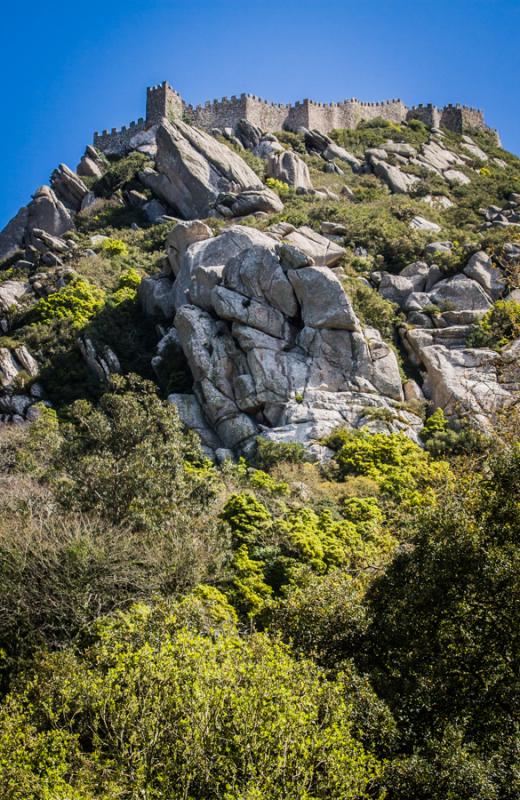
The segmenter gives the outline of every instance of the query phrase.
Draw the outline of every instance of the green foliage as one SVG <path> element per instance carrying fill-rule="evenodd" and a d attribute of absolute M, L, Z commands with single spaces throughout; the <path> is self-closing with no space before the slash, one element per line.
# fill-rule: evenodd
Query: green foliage
<path fill-rule="evenodd" d="M 304 448 L 300 443 L 292 442 L 278 442 L 269 440 L 264 437 L 258 437 L 257 442 L 257 459 L 259 466 L 263 469 L 269 469 L 279 463 L 287 463 L 298 464 L 310 459 Z"/>
<path fill-rule="evenodd" d="M 299 652 L 312 657 L 321 664 L 330 668 L 337 667 L 345 660 L 354 657 L 361 647 L 368 625 L 367 611 L 363 599 L 362 586 L 344 571 L 333 570 L 324 576 L 318 576 L 307 570 L 302 573 L 298 582 L 290 587 L 285 598 L 276 605 L 270 617 L 270 628 L 278 633 Z"/>
<path fill-rule="evenodd" d="M 266 180 L 266 185 L 278 194 L 280 198 L 285 199 L 291 195 L 294 191 L 288 184 L 280 180 L 274 178 L 268 177 Z"/>
<path fill-rule="evenodd" d="M 17 745 L 51 736 L 56 741 L 53 760 L 51 747 L 46 749 L 51 796 L 57 797 L 66 779 L 71 797 L 90 797 L 89 787 L 97 784 L 105 797 L 135 797 L 246 798 L 363 800 L 382 771 L 379 762 L 364 747 L 355 731 L 350 695 L 354 693 L 350 678 L 330 681 L 308 660 L 295 660 L 284 646 L 260 634 L 244 640 L 231 630 L 213 638 L 178 625 L 175 611 L 161 620 L 156 614 L 151 627 L 151 610 L 137 606 L 132 612 L 101 626 L 94 645 L 79 657 L 70 651 L 42 657 L 33 678 L 9 698 L 8 708 L 17 723 L 18 741 L 9 737 L 9 718 L 3 718 L 0 739 L 0 763 L 8 764 L 11 785 L 35 787 L 35 799 L 45 784 L 31 749 Z"/>
<path fill-rule="evenodd" d="M 264 565 L 261 561 L 251 558 L 246 545 L 242 545 L 237 548 L 232 560 L 233 576 L 228 591 L 230 598 L 242 617 L 251 620 L 264 614 L 271 607 L 272 589 L 266 582 L 264 576 Z"/>
<path fill-rule="evenodd" d="M 277 131 L 275 135 L 279 142 L 288 147 L 295 152 L 305 156 L 307 153 L 304 141 L 304 134 L 290 131 Z"/>
<path fill-rule="evenodd" d="M 11 800 L 40 800 L 40 798 L 54 798 L 61 800 L 89 800 L 95 796 L 89 792 L 87 773 L 84 777 L 85 783 L 79 792 L 68 781 L 71 765 L 82 772 L 81 760 L 78 758 L 76 737 L 66 730 L 44 729 L 39 728 L 37 722 L 31 718 L 30 709 L 25 710 L 20 702 L 13 698 L 7 701 L 0 710 L 0 789 L 2 796 Z"/>
<path fill-rule="evenodd" d="M 124 242 L 119 239 L 111 238 L 106 238 L 101 243 L 100 249 L 102 252 L 110 257 L 119 256 L 124 256 L 128 255 L 128 248 L 125 242 Z"/>
<path fill-rule="evenodd" d="M 79 278 L 72 281 L 67 286 L 48 296 L 40 299 L 31 311 L 31 319 L 39 323 L 48 324 L 58 320 L 70 319 L 74 328 L 84 327 L 91 318 L 100 311 L 104 304 L 105 298 L 105 292 L 84 280 Z"/>
<path fill-rule="evenodd" d="M 490 308 L 479 322 L 475 330 L 468 336 L 467 343 L 469 347 L 489 347 L 493 349 L 500 350 L 512 341 L 520 337 L 520 303 L 513 300 L 499 300 Z"/>
<path fill-rule="evenodd" d="M 117 306 L 128 302 L 132 303 L 136 301 L 137 297 L 137 290 L 142 278 L 134 268 L 130 268 L 120 274 L 116 290 L 108 297 L 108 302 L 110 306 Z"/>
<path fill-rule="evenodd" d="M 454 726 L 448 726 L 438 739 L 429 739 L 424 748 L 410 756 L 397 758 L 387 763 L 383 779 L 383 783 L 391 800 L 415 800 L 419 797 L 426 797 L 430 800 L 444 800 L 450 797 L 465 800 L 496 800 L 500 797 L 489 764 L 475 752 L 475 747 L 464 742 L 464 735 Z"/>
<path fill-rule="evenodd" d="M 449 454 L 454 455 L 484 452 L 489 445 L 489 439 L 470 424 L 460 425 L 458 429 L 450 426 L 444 414 L 442 408 L 438 408 L 428 417 L 420 434 L 427 450 L 434 458 L 444 457 Z"/>
<path fill-rule="evenodd" d="M 238 547 L 244 544 L 251 544 L 270 522 L 272 518 L 265 506 L 257 500 L 255 496 L 250 494 L 233 494 L 227 501 L 220 516 L 230 526 L 233 544 Z"/>
<path fill-rule="evenodd" d="M 514 800 L 520 790 L 517 755 L 519 710 L 517 677 L 519 668 L 520 592 L 520 507 L 518 503 L 520 484 L 520 448 L 506 448 L 488 463 L 485 477 L 464 481 L 443 496 L 443 502 L 420 519 L 413 547 L 397 555 L 387 574 L 376 581 L 371 598 L 373 621 L 370 634 L 370 656 L 377 687 L 398 715 L 406 744 L 423 742 L 422 762 L 413 767 L 414 777 L 405 792 L 399 787 L 391 797 L 410 797 L 427 783 L 427 797 L 443 797 L 440 786 L 459 787 L 454 796 L 477 798 L 479 781 L 485 789 L 483 796 Z M 457 727 L 461 745 L 452 757 L 442 740 L 450 725 Z M 460 768 L 465 761 L 470 772 L 466 789 L 461 786 Z M 434 788 L 438 773 L 449 768 L 449 780 L 443 777 L 438 790 Z M 433 747 L 436 753 L 433 759 L 427 750 Z"/>
<path fill-rule="evenodd" d="M 205 503 L 212 491 L 212 471 L 204 460 L 193 436 L 184 436 L 175 407 L 158 399 L 153 385 L 135 378 L 124 380 L 114 375 L 111 389 L 103 395 L 97 408 L 87 401 L 77 401 L 69 410 L 69 423 L 63 426 L 63 443 L 57 458 L 57 468 L 64 473 L 59 485 L 62 502 L 70 509 L 96 510 L 113 523 L 124 522 L 137 528 L 154 529 L 164 521 L 189 517 L 191 504 Z"/>
<path fill-rule="evenodd" d="M 335 451 L 334 459 L 338 478 L 345 479 L 350 475 L 363 475 L 371 478 L 378 484 L 382 492 L 406 507 L 420 506 L 434 502 L 435 498 L 434 484 L 451 479 L 448 463 L 432 461 L 427 453 L 403 434 L 371 434 L 364 431 L 351 431 L 342 429 L 330 435 L 324 443 Z"/>
<path fill-rule="evenodd" d="M 428 127 L 416 119 L 407 124 L 399 124 L 380 118 L 369 120 L 361 121 L 355 129 L 340 129 L 332 131 L 330 135 L 337 143 L 361 156 L 367 148 L 383 146 L 389 140 L 408 143 L 418 147 L 428 140 L 429 132 Z"/>
<path fill-rule="evenodd" d="M 133 152 L 128 155 L 112 163 L 108 170 L 105 173 L 97 182 L 94 187 L 95 194 L 100 197 L 108 197 L 120 189 L 127 188 L 136 177 L 138 172 L 150 164 L 149 158 L 144 154 L 137 152 Z"/>
<path fill-rule="evenodd" d="M 376 328 L 387 342 L 393 341 L 394 335 L 394 326 L 398 319 L 398 307 L 381 296 L 377 290 L 370 286 L 363 280 L 351 277 L 347 277 L 344 283 L 345 288 L 357 314 L 365 325 Z"/>

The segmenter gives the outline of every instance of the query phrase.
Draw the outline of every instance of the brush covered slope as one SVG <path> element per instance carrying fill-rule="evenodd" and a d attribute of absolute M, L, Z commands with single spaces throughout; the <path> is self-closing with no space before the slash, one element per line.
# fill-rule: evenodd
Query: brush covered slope
<path fill-rule="evenodd" d="M 106 153 L 89 146 L 75 171 L 62 164 L 0 234 L 0 658 L 0 789 L 8 800 L 152 798 L 242 800 L 376 800 L 515 800 L 520 794 L 518 708 L 520 413 L 520 164 L 486 129 L 459 134 L 414 120 L 401 124 L 375 119 L 348 130 L 264 132 L 244 119 L 232 129 L 199 130 L 185 121 L 162 119 Z"/>

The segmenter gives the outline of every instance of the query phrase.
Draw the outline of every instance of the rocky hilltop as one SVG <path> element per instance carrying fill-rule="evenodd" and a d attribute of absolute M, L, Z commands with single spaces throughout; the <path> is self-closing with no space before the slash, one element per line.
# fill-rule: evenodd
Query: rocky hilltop
<path fill-rule="evenodd" d="M 62 163 L 0 234 L 0 417 L 3 423 L 21 423 L 36 416 L 41 402 L 61 407 L 76 398 L 101 394 L 112 372 L 135 372 L 154 379 L 179 412 L 184 423 L 199 434 L 208 453 L 219 460 L 240 453 L 253 454 L 258 435 L 276 442 L 300 442 L 319 460 L 329 457 L 322 439 L 339 426 L 381 432 L 402 432 L 420 444 L 425 418 L 440 408 L 455 434 L 471 426 L 486 430 L 520 398 L 520 161 L 499 147 L 494 132 L 481 128 L 461 134 L 414 118 L 397 122 L 376 117 L 349 129 L 266 132 L 246 119 L 211 132 L 166 115 L 103 150 L 88 146 L 75 172 Z"/>

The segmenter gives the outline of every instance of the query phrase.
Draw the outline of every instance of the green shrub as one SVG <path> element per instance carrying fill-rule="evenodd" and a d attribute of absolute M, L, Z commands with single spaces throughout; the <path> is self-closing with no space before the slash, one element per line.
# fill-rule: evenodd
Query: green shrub
<path fill-rule="evenodd" d="M 448 463 L 432 461 L 427 453 L 403 434 L 372 434 L 362 430 L 356 431 L 340 429 L 325 440 L 325 444 L 335 451 L 335 461 L 338 479 L 345 479 L 351 475 L 362 475 L 372 478 L 380 487 L 382 492 L 391 498 L 400 502 L 403 507 L 421 506 L 435 501 L 434 487 L 437 481 L 445 481 L 451 479 Z"/>
<path fill-rule="evenodd" d="M 109 305 L 113 306 L 117 306 L 127 302 L 134 303 L 137 298 L 137 290 L 141 281 L 141 277 L 137 271 L 133 268 L 123 271 L 119 277 L 116 290 L 109 296 L 108 301 Z"/>
<path fill-rule="evenodd" d="M 128 256 L 128 248 L 125 242 L 124 242 L 119 239 L 107 238 L 101 242 L 100 250 L 105 254 L 111 257 L 118 256 Z"/>
<path fill-rule="evenodd" d="M 145 154 L 138 152 L 133 152 L 128 155 L 113 162 L 102 178 L 98 180 L 94 187 L 95 194 L 100 197 L 108 197 L 113 194 L 119 189 L 124 188 L 136 178 L 138 172 L 150 165 L 150 160 Z"/>
<path fill-rule="evenodd" d="M 363 323 L 378 330 L 383 338 L 388 342 L 393 342 L 395 325 L 399 320 L 399 311 L 397 306 L 382 297 L 376 289 L 368 285 L 362 280 L 351 277 L 347 277 L 343 284 L 351 300 L 357 315 Z"/>
<path fill-rule="evenodd" d="M 59 291 L 39 300 L 32 310 L 30 315 L 32 320 L 39 323 L 48 324 L 58 320 L 70 319 L 73 327 L 78 328 L 84 327 L 92 317 L 102 309 L 105 301 L 105 294 L 103 290 L 78 277 Z"/>
<path fill-rule="evenodd" d="M 266 180 L 266 185 L 278 194 L 280 198 L 284 199 L 290 196 L 294 191 L 288 184 L 280 180 L 274 178 L 268 177 Z"/>
<path fill-rule="evenodd" d="M 218 636 L 203 635 L 176 622 L 177 609 L 167 609 L 163 620 L 146 606 L 136 606 L 131 613 L 105 621 L 90 649 L 77 656 L 72 650 L 42 656 L 32 678 L 11 695 L 0 718 L 0 765 L 5 765 L 0 780 L 5 797 L 34 800 L 44 797 L 90 800 L 94 797 L 169 797 L 290 800 L 366 799 L 382 768 L 376 757 L 364 748 L 352 708 L 357 693 L 350 676 L 330 680 L 309 660 L 294 658 L 285 646 L 260 633 L 244 639 L 223 626 Z M 13 736 L 12 718 L 16 722 L 17 736 Z"/>
<path fill-rule="evenodd" d="M 74 403 L 69 410 L 69 422 L 62 427 L 63 443 L 57 456 L 58 492 L 65 507 L 80 511 L 96 511 L 114 524 L 123 523 L 141 530 L 156 529 L 167 522 L 190 517 L 190 509 L 202 509 L 214 490 L 213 471 L 203 457 L 194 434 L 185 435 L 175 407 L 159 399 L 154 385 L 135 376 L 124 379 L 114 375 L 109 389 L 101 398 L 97 407 L 85 400 Z"/>
<path fill-rule="evenodd" d="M 520 303 L 513 300 L 499 300 L 490 308 L 479 322 L 475 330 L 468 336 L 467 343 L 469 347 L 489 347 L 499 350 L 520 336 Z"/>
<path fill-rule="evenodd" d="M 293 442 L 281 442 L 271 441 L 263 437 L 257 437 L 257 459 L 259 466 L 263 469 L 269 469 L 275 465 L 283 462 L 295 464 L 309 460 L 309 456 L 301 443 Z"/>
<path fill-rule="evenodd" d="M 290 131 L 277 131 L 275 134 L 277 139 L 295 152 L 305 156 L 307 152 L 305 146 L 303 134 Z"/>
<path fill-rule="evenodd" d="M 227 500 L 220 517 L 229 524 L 231 531 L 233 544 L 238 547 L 244 544 L 250 544 L 256 541 L 259 535 L 265 532 L 271 521 L 271 517 L 266 507 L 251 494 L 234 494 Z"/>
<path fill-rule="evenodd" d="M 520 666 L 519 631 L 520 561 L 520 448 L 500 443 L 500 454 L 488 459 L 481 475 L 466 470 L 442 497 L 442 502 L 419 517 L 411 547 L 397 554 L 386 574 L 381 576 L 371 589 L 370 663 L 379 694 L 399 716 L 405 752 L 419 754 L 421 759 L 404 765 L 401 785 L 399 775 L 393 777 L 391 798 L 459 797 L 469 800 L 486 797 L 514 800 L 520 790 L 518 767 L 518 704 L 517 677 Z"/>

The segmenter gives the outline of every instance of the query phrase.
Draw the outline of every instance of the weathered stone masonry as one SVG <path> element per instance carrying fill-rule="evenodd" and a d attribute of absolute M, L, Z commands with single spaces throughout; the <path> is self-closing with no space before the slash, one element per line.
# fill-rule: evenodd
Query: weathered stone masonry
<path fill-rule="evenodd" d="M 481 110 L 461 105 L 448 105 L 443 108 L 438 108 L 432 105 L 420 105 L 409 108 L 399 99 L 390 100 L 377 103 L 364 103 L 354 98 L 336 103 L 324 104 L 305 99 L 292 105 L 271 103 L 250 94 L 222 98 L 196 106 L 188 105 L 166 81 L 161 84 L 147 89 L 146 117 L 121 128 L 94 134 L 94 145 L 102 150 L 115 146 L 128 146 L 134 135 L 165 118 L 172 120 L 180 118 L 206 130 L 228 127 L 234 128 L 240 119 L 246 119 L 268 133 L 283 129 L 294 130 L 302 126 L 327 133 L 335 128 L 355 128 L 360 121 L 381 118 L 396 122 L 418 119 L 431 126 L 443 126 L 460 134 L 473 128 L 488 129 Z"/>

